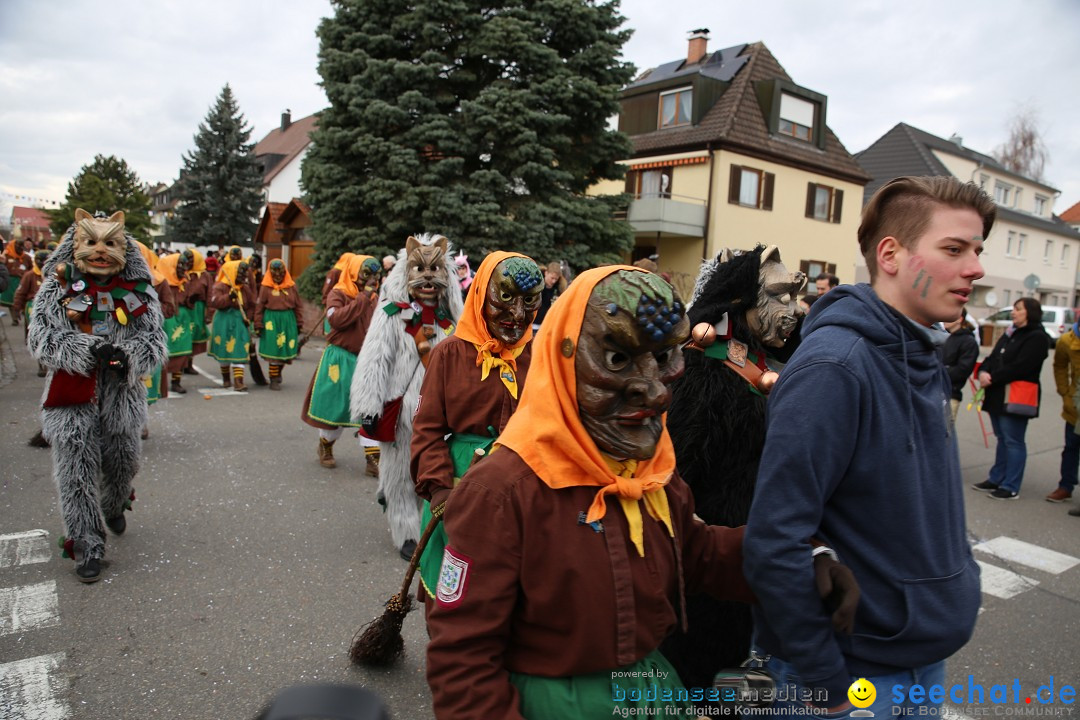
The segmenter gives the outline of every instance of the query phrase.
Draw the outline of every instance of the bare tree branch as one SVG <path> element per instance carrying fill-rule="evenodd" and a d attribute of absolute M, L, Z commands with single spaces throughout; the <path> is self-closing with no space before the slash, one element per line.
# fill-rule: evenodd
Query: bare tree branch
<path fill-rule="evenodd" d="M 1011 121 L 1008 140 L 993 151 L 993 157 L 1011 171 L 1042 182 L 1044 169 L 1049 157 L 1047 148 L 1042 138 L 1042 131 L 1037 110 L 1029 108 L 1018 112 Z"/>

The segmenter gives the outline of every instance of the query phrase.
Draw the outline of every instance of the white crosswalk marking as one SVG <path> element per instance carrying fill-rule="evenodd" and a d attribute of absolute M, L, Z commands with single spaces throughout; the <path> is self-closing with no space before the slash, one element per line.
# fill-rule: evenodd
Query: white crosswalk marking
<path fill-rule="evenodd" d="M 1038 581 L 981 561 L 976 561 L 980 567 L 982 572 L 981 576 L 982 592 L 1003 599 L 1008 599 L 1017 595 L 1038 585 Z"/>
<path fill-rule="evenodd" d="M 11 588 L 0 588 L 0 636 L 8 635 L 20 632 L 58 626 L 59 622 L 58 600 L 55 580 L 42 583 Z"/>
<path fill-rule="evenodd" d="M 0 535 L 0 568 L 47 562 L 52 558 L 52 550 L 49 545 L 47 531 L 38 529 L 26 532 Z"/>
<path fill-rule="evenodd" d="M 1052 574 L 1059 574 L 1079 564 L 1080 559 L 1072 556 L 1009 537 L 1000 536 L 991 540 L 980 543 L 974 546 L 975 550 L 985 552 L 1010 563 L 1018 564 Z"/>
<path fill-rule="evenodd" d="M 64 653 L 56 653 L 8 663 L 0 664 L 0 716 L 8 720 L 64 720 L 71 716 L 68 706 L 60 699 L 66 695 L 68 688 L 66 679 L 59 670 L 64 659 Z"/>

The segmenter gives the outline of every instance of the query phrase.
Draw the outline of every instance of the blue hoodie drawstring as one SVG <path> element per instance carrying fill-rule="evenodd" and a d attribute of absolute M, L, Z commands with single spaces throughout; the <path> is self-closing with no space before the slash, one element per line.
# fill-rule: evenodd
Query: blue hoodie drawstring
<path fill-rule="evenodd" d="M 902 352 L 902 361 L 904 372 L 905 382 L 908 387 L 911 386 L 908 363 L 908 358 L 906 338 L 903 321 L 892 315 L 894 323 L 899 327 Z M 914 437 L 915 430 L 914 423 L 914 409 L 910 391 L 904 393 L 906 401 L 909 422 L 908 429 L 908 448 L 909 452 L 914 452 L 915 448 Z"/>

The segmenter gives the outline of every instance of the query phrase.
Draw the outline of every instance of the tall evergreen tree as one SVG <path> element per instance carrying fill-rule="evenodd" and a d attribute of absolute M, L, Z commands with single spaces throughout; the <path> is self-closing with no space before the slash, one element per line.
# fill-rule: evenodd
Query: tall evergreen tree
<path fill-rule="evenodd" d="M 514 249 L 543 261 L 559 257 L 578 267 L 613 261 L 633 244 L 630 228 L 611 217 L 622 197 L 586 197 L 585 190 L 599 180 L 622 177 L 616 160 L 630 155 L 628 138 L 607 126 L 618 110 L 617 93 L 633 76 L 633 67 L 618 58 L 630 31 L 621 29 L 618 1 L 572 0 L 333 0 L 335 14 L 320 23 L 319 72 L 331 106 L 321 113 L 302 171 L 303 186 L 314 213 L 315 261 L 302 283 L 312 293 L 326 270 L 345 250 L 381 254 L 399 249 L 408 235 L 423 231 L 441 232 L 474 257 L 493 249 Z"/>
<path fill-rule="evenodd" d="M 254 143 L 248 143 L 252 129 L 247 126 L 227 83 L 195 135 L 195 151 L 183 155 L 183 165 L 175 193 L 179 201 L 173 228 L 178 239 L 205 245 L 250 245 L 257 227 L 256 219 L 263 202 L 261 193 L 262 175 L 254 154 Z"/>
<path fill-rule="evenodd" d="M 46 211 L 50 219 L 50 228 L 55 237 L 61 237 L 73 223 L 76 209 L 81 208 L 91 213 L 102 211 L 110 215 L 117 211 L 125 212 L 125 228 L 136 238 L 148 243 L 152 224 L 149 214 L 152 202 L 145 186 L 124 160 L 111 156 L 96 155 L 92 163 L 81 168 L 79 173 L 68 185 L 64 203 L 59 208 Z"/>

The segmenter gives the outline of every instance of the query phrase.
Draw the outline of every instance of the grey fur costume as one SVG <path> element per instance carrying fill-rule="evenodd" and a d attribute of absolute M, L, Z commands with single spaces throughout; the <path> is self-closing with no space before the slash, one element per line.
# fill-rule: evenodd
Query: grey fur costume
<path fill-rule="evenodd" d="M 425 369 L 412 336 L 405 332 L 401 314 L 389 315 L 382 309 L 389 303 L 410 302 L 407 283 L 406 250 L 400 249 L 396 263 L 381 287 L 377 306 L 358 358 L 351 388 L 350 407 L 352 418 L 358 422 L 365 416 L 380 415 L 386 402 L 404 395 L 393 443 L 380 442 L 379 494 L 384 497 L 392 541 L 399 550 L 409 540 L 418 541 L 420 534 L 420 501 L 416 494 L 410 470 L 410 448 L 414 416 L 419 400 Z M 460 288 L 456 281 L 456 267 L 448 241 L 445 259 L 449 285 L 440 295 L 439 305 L 456 325 L 464 308 Z M 442 236 L 431 234 L 416 236 L 422 245 L 431 245 Z M 432 347 L 448 335 L 437 326 L 435 334 L 430 340 Z"/>
<path fill-rule="evenodd" d="M 55 268 L 60 262 L 73 266 L 74 225 L 43 267 L 43 282 L 35 298 L 28 338 L 30 353 L 48 370 L 43 403 L 57 369 L 86 376 L 97 371 L 96 400 L 86 404 L 42 409 L 42 435 L 51 443 L 54 473 L 67 538 L 72 541 L 80 563 L 104 557 L 105 531 L 103 520 L 121 516 L 132 491 L 132 481 L 138 469 L 141 446 L 140 434 L 147 417 L 146 388 L 141 379 L 167 359 L 167 344 L 159 302 L 154 294 L 137 294 L 148 309 L 122 326 L 112 315 L 107 318 L 109 337 L 83 333 L 67 316 L 62 302 L 67 288 L 56 278 Z M 124 351 L 129 365 L 125 378 L 107 370 L 99 370 L 92 350 L 107 341 Z M 127 234 L 126 265 L 120 275 L 122 280 L 153 283 L 150 272 L 132 237 Z"/>

